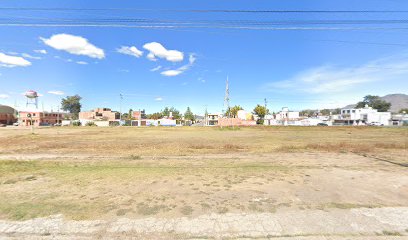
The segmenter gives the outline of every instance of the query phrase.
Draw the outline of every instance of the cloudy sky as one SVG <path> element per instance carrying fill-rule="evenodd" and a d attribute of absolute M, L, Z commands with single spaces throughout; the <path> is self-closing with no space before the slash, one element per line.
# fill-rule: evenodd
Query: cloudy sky
<path fill-rule="evenodd" d="M 133 1 L 100 1 L 37 1 L 3 0 L 0 9 L 0 104 L 25 107 L 24 92 L 31 89 L 38 91 L 41 95 L 39 102 L 46 110 L 55 109 L 63 96 L 78 94 L 83 97 L 83 108 L 109 107 L 119 111 L 121 93 L 123 109 L 145 109 L 149 112 L 157 111 L 166 106 L 174 106 L 183 112 L 189 105 L 195 113 L 202 114 L 206 106 L 210 112 L 222 112 L 226 78 L 229 77 L 231 105 L 238 104 L 249 110 L 266 98 L 270 109 L 275 111 L 284 106 L 294 109 L 340 107 L 358 101 L 367 94 L 383 95 L 391 93 L 408 93 L 408 24 L 403 20 L 408 18 L 408 12 L 394 12 L 408 9 L 407 1 L 355 1 L 351 0 L 331 1 L 262 1 L 252 0 L 250 5 L 247 1 L 151 1 L 144 3 Z M 283 10 L 277 13 L 265 10 Z"/>

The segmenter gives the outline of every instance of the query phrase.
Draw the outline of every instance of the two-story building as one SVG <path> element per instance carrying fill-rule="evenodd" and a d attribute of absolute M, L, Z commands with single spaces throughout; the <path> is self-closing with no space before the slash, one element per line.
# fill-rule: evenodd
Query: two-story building
<path fill-rule="evenodd" d="M 208 126 L 216 126 L 218 125 L 218 121 L 220 117 L 221 116 L 223 116 L 219 113 L 214 113 L 216 114 L 208 114 L 205 119 L 205 125 Z"/>
<path fill-rule="evenodd" d="M 96 108 L 96 109 L 89 111 L 80 112 L 79 115 L 80 122 L 81 121 L 88 121 L 92 120 L 101 121 L 112 121 L 119 120 L 120 118 L 120 113 L 116 111 L 113 111 L 109 108 Z"/>
<path fill-rule="evenodd" d="M 288 122 L 294 122 L 299 120 L 299 112 L 297 111 L 290 111 L 288 107 L 283 107 L 281 111 L 275 114 L 272 114 L 265 116 L 264 123 L 264 125 L 288 125 Z M 298 123 L 297 123 L 293 125 L 298 125 Z"/>
<path fill-rule="evenodd" d="M 51 126 L 57 124 L 61 124 L 62 121 L 64 117 L 64 113 L 54 112 L 50 112 L 34 110 L 22 110 L 24 111 L 20 111 L 18 117 L 18 121 L 20 126 L 32 126 L 30 125 L 39 126 Z"/>
<path fill-rule="evenodd" d="M 391 117 L 391 112 L 378 112 L 378 110 L 373 108 L 366 105 L 364 108 L 357 108 L 343 109 L 341 110 L 340 119 L 334 120 L 334 122 L 338 124 L 339 123 L 346 125 L 365 125 L 375 123 L 375 124 L 387 126 L 389 124 Z"/>

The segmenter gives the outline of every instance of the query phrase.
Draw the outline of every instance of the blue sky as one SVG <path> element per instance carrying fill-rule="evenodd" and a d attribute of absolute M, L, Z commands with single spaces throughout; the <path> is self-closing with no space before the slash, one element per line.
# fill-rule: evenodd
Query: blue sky
<path fill-rule="evenodd" d="M 189 105 L 195 113 L 202 114 L 206 106 L 210 112 L 222 112 L 226 78 L 229 77 L 231 105 L 238 104 L 251 111 L 257 103 L 263 104 L 266 97 L 270 110 L 276 111 L 285 106 L 294 109 L 340 107 L 358 101 L 367 94 L 383 95 L 391 93 L 408 93 L 408 31 L 408 24 L 398 20 L 407 19 L 408 13 L 400 12 L 372 13 L 248 13 L 179 11 L 184 10 L 226 9 L 234 10 L 408 10 L 408 3 L 404 1 L 346 1 L 249 1 L 190 1 L 119 1 L 36 1 L 2 0 L 0 11 L 0 104 L 24 106 L 25 100 L 21 93 L 31 89 L 36 90 L 42 95 L 39 99 L 40 107 L 56 109 L 62 96 L 78 94 L 83 97 L 83 110 L 99 107 L 108 107 L 119 111 L 120 100 L 119 93 L 123 94 L 123 109 L 145 109 L 149 112 L 158 111 L 166 106 L 174 106 L 183 112 Z M 134 27 L 118 27 L 114 22 L 118 19 L 145 20 Z M 105 25 L 96 27 L 88 23 L 102 19 Z M 14 9 L 14 8 L 47 8 L 43 11 Z M 355 25 L 353 21 L 375 21 Z M 177 26 L 169 28 L 156 27 L 160 25 Z M 352 22 L 338 25 L 338 20 Z M 278 21 L 278 25 L 261 25 Z M 396 20 L 392 24 L 381 20 Z"/>

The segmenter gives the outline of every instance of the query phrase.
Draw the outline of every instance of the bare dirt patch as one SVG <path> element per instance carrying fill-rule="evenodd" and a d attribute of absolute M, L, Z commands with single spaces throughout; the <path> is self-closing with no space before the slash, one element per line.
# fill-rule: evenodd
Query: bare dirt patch
<path fill-rule="evenodd" d="M 128 220 L 199 218 L 206 215 L 251 214 L 276 214 L 307 211 L 328 212 L 389 208 L 402 209 L 408 206 L 407 143 L 407 128 L 264 128 L 243 128 L 233 131 L 221 131 L 211 128 L 58 128 L 38 129 L 35 136 L 24 130 L 0 130 L 0 219 L 21 221 L 61 214 L 66 220 L 85 221 L 118 221 Z M 396 233 L 394 228 L 370 229 L 370 236 Z M 314 225 L 306 219 L 299 219 L 307 224 Z M 398 230 L 398 234 L 407 235 L 402 231 Z"/>

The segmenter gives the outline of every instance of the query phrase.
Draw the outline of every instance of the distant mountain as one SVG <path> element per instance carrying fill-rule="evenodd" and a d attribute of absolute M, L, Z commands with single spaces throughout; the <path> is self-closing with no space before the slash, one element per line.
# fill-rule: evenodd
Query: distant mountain
<path fill-rule="evenodd" d="M 408 95 L 404 94 L 391 94 L 387 95 L 380 98 L 392 104 L 390 110 L 392 112 L 398 112 L 402 109 L 404 108 L 408 108 Z"/>
<path fill-rule="evenodd" d="M 408 108 L 408 95 L 404 94 L 391 94 L 387 95 L 379 98 L 381 98 L 381 99 L 391 103 L 392 104 L 390 110 L 392 112 L 398 112 L 403 108 Z M 345 108 L 353 108 L 357 105 L 356 104 L 352 104 L 344 107 Z"/>

